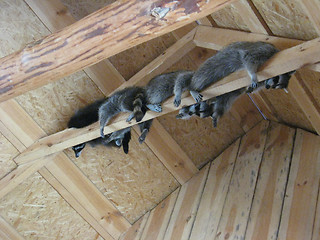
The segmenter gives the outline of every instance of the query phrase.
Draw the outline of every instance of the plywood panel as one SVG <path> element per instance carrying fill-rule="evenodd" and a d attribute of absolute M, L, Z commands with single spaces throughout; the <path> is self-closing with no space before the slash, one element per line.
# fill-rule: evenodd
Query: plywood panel
<path fill-rule="evenodd" d="M 297 131 L 290 170 L 290 174 L 286 191 L 279 232 L 278 240 L 291 239 L 289 240 L 303 239 L 307 240 L 312 238 L 312 230 L 316 208 L 318 194 L 320 174 L 320 137 L 311 133 L 298 129 Z"/>
<path fill-rule="evenodd" d="M 141 240 L 159 240 L 163 239 L 164 236 L 175 205 L 180 189 L 180 188 L 171 193 L 165 200 L 164 200 L 160 203 L 151 211 L 150 216 L 144 229 Z"/>
<path fill-rule="evenodd" d="M 317 37 L 316 32 L 312 25 L 312 24 L 298 2 L 300 0 L 251 0 L 255 5 L 261 14 L 271 30 L 275 35 L 280 36 L 299 39 L 309 40 Z"/>
<path fill-rule="evenodd" d="M 209 169 L 209 164 L 207 164 L 202 170 L 185 184 L 181 188 L 174 208 L 172 214 L 167 230 L 163 239 L 167 240 L 172 239 L 182 239 L 180 240 L 188 239 L 190 235 L 193 223 L 194 222 L 200 200 Z"/>
<path fill-rule="evenodd" d="M 93 149 L 89 146 L 85 148 L 80 158 L 75 159 L 73 151 L 70 149 L 66 150 L 68 155 L 89 178 L 107 198 L 111 200 L 124 216 L 132 223 L 142 216 L 146 212 L 154 207 L 171 192 L 178 187 L 178 183 L 170 173 L 164 167 L 146 145 L 140 145 L 138 141 L 138 135 L 132 131 L 132 138 L 130 144 L 129 154 L 124 154 L 122 149 L 110 149 L 103 146 L 99 146 Z"/>
<path fill-rule="evenodd" d="M 14 227 L 26 239 L 68 239 L 72 236 L 77 239 L 94 239 L 99 237 L 95 231 L 72 209 L 50 185 L 38 174 L 34 174 L 24 182 L 3 198 L 0 201 L 0 212 L 4 219 Z"/>
<path fill-rule="evenodd" d="M 192 231 L 190 239 L 204 240 L 207 239 L 207 240 L 214 239 L 220 219 L 225 200 L 228 190 L 228 188 L 232 174 L 238 151 L 240 142 L 240 139 L 239 139 L 227 149 L 217 158 L 211 163 L 211 165 L 207 181 L 201 199 L 195 222 Z"/>
<path fill-rule="evenodd" d="M 16 167 L 16 165 L 13 160 L 14 157 L 18 155 L 19 152 L 18 151 L 4 136 L 0 133 L 0 179 L 5 176 L 5 175 Z"/>
<path fill-rule="evenodd" d="M 249 132 L 242 139 L 236 163 L 230 184 L 226 200 L 217 232 L 216 239 L 244 239 L 245 232 L 249 216 L 250 209 L 254 192 L 257 176 L 265 145 L 268 123 L 267 121 L 263 121 Z"/>
<path fill-rule="evenodd" d="M 211 118 L 203 119 L 196 117 L 194 117 L 189 120 L 180 120 L 175 118 L 177 112 L 168 114 L 158 118 L 161 123 L 187 154 L 198 167 L 202 166 L 207 162 L 218 156 L 223 150 L 240 136 L 244 134 L 242 129 L 234 118 L 228 113 L 221 118 L 218 123 L 218 127 L 214 129 Z"/>
<path fill-rule="evenodd" d="M 271 122 L 268 134 L 266 145 L 259 173 L 256 189 L 250 213 L 249 222 L 247 227 L 245 239 L 267 240 L 277 239 L 278 228 L 280 220 L 282 205 L 284 200 L 285 192 L 291 159 L 295 130 L 286 126 Z"/>

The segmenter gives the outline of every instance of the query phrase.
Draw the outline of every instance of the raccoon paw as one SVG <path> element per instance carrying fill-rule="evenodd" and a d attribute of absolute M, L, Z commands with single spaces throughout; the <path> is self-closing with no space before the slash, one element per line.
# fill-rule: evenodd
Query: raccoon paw
<path fill-rule="evenodd" d="M 130 122 L 134 117 L 134 113 L 131 113 L 127 119 L 126 118 L 126 122 Z"/>
<path fill-rule="evenodd" d="M 252 91 L 258 87 L 258 83 L 253 81 L 249 87 L 250 88 L 252 88 Z"/>
<path fill-rule="evenodd" d="M 146 105 L 148 109 L 152 111 L 156 112 L 160 113 L 158 112 L 162 112 L 162 108 L 161 104 L 150 104 Z"/>
<path fill-rule="evenodd" d="M 199 93 L 196 91 L 190 91 L 190 93 L 195 100 L 197 102 L 201 102 L 203 98 L 203 95 Z"/>
<path fill-rule="evenodd" d="M 122 142 L 122 140 L 121 139 L 117 139 L 116 141 L 115 139 L 115 143 L 119 148 L 121 146 Z"/>
<path fill-rule="evenodd" d="M 104 131 L 104 127 L 103 127 L 101 128 L 100 129 L 100 134 L 101 138 L 105 138 Z"/>
<path fill-rule="evenodd" d="M 177 107 L 181 104 L 181 99 L 179 99 L 175 98 L 174 101 L 174 106 Z"/>

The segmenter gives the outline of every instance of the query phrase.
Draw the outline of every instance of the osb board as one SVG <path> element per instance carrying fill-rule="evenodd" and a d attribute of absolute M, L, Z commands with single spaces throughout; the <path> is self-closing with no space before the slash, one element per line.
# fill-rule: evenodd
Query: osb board
<path fill-rule="evenodd" d="M 65 78 L 19 96 L 15 98 L 18 102 L 39 125 L 47 134 L 52 134 L 67 128 L 67 123 L 70 118 L 75 112 L 79 108 L 89 104 L 104 96 L 90 79 L 86 76 L 82 70 Z"/>
<path fill-rule="evenodd" d="M 146 212 L 156 206 L 162 200 L 179 186 L 178 182 L 174 178 L 165 168 L 155 156 L 151 150 L 144 144 L 140 145 L 138 141 L 138 135 L 132 131 L 132 138 L 129 145 L 129 154 L 124 154 L 122 149 L 112 149 L 101 146 L 93 149 L 89 146 L 85 148 L 80 158 L 75 159 L 73 151 L 69 149 L 66 152 L 77 165 L 109 200 L 111 200 L 123 215 L 132 223 L 142 216 Z"/>
<path fill-rule="evenodd" d="M 16 165 L 13 161 L 12 159 L 16 156 L 17 156 L 19 152 L 18 151 L 0 132 L 0 179 L 16 167 Z"/>
<path fill-rule="evenodd" d="M 99 9 L 105 6 L 114 2 L 116 1 L 114 0 L 61 0 L 61 1 L 64 5 L 68 7 L 69 11 L 70 11 L 74 18 L 78 20 Z"/>
<path fill-rule="evenodd" d="M 158 118 L 159 120 L 170 134 L 198 167 L 202 166 L 209 161 L 213 159 L 217 156 L 233 142 L 244 133 L 243 131 L 234 118 L 228 112 L 219 120 L 217 129 L 213 127 L 211 118 L 202 119 L 195 116 L 188 120 L 179 120 L 175 118 L 177 112 L 168 114 Z"/>
<path fill-rule="evenodd" d="M 291 93 L 287 93 L 283 90 L 274 90 L 268 89 L 270 90 L 262 90 L 265 94 L 273 106 L 281 120 L 281 122 L 284 122 L 289 125 L 309 130 L 314 132 L 314 130 L 312 126 L 294 99 L 291 95 Z"/>
<path fill-rule="evenodd" d="M 30 177 L 11 192 L 0 200 L 0 213 L 2 217 L 16 229 L 26 239 L 38 240 L 51 239 L 89 239 L 87 240 L 97 239 L 102 240 L 93 228 L 79 216 L 44 179 L 37 173 Z"/>
<path fill-rule="evenodd" d="M 0 45 L 0 57 L 3 57 L 16 51 L 24 47 L 28 43 L 32 42 L 40 38 L 49 34 L 49 31 L 44 27 L 40 21 L 28 7 L 23 0 L 0 0 L 0 20 L 1 24 Z"/>
<path fill-rule="evenodd" d="M 299 39 L 309 40 L 317 37 L 316 32 L 307 16 L 302 9 L 299 3 L 300 0 L 252 0 L 252 1 L 268 25 L 271 30 L 275 35 L 280 36 Z"/>
<path fill-rule="evenodd" d="M 242 19 L 242 17 L 239 13 L 237 9 L 237 8 L 234 7 L 233 4 L 231 4 L 226 7 L 212 14 L 211 15 L 219 27 L 221 27 L 233 29 L 240 29 L 246 31 L 250 31 Z"/>

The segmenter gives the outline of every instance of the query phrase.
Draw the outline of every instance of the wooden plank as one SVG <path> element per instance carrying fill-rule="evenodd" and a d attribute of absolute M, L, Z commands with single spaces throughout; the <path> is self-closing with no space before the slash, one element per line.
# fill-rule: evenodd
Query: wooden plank
<path fill-rule="evenodd" d="M 50 169 L 50 172 L 68 191 L 96 220 L 113 238 L 117 239 L 124 232 L 130 227 L 129 223 L 113 205 L 104 196 L 94 185 L 76 166 L 73 162 L 69 160 L 65 154 L 60 154 L 52 161 L 51 161 L 46 165 L 47 169 Z M 69 171 L 65 171 L 66 168 Z"/>
<path fill-rule="evenodd" d="M 151 130 L 148 135 L 145 141 L 148 146 L 155 154 L 164 165 L 173 175 L 181 185 L 195 175 L 198 171 L 197 167 L 193 163 L 186 154 L 180 147 L 172 138 L 168 132 L 164 128 L 159 121 L 155 119 Z"/>
<path fill-rule="evenodd" d="M 222 212 L 226 197 L 233 170 L 235 163 L 237 154 L 239 149 L 240 139 L 239 139 L 234 143 L 212 162 L 211 165 L 208 177 L 201 199 L 195 222 L 192 231 L 190 239 L 196 239 L 201 240 L 210 239 L 214 239 Z"/>
<path fill-rule="evenodd" d="M 320 135 L 320 109 L 319 105 L 306 85 L 303 80 L 299 73 L 296 73 L 290 80 L 290 85 L 289 83 L 288 89 L 292 96 L 297 102 L 317 133 Z"/>
<path fill-rule="evenodd" d="M 54 189 L 58 192 L 59 192 L 66 202 L 68 202 L 76 211 L 80 216 L 84 219 L 96 230 L 99 235 L 105 239 L 111 239 L 109 240 L 115 239 L 110 236 L 110 235 L 100 223 L 79 203 L 78 199 L 74 196 L 50 173 L 50 171 L 45 167 L 41 169 L 40 168 L 39 172 Z"/>
<path fill-rule="evenodd" d="M 142 235 L 141 240 L 162 240 L 164 237 L 171 215 L 177 199 L 180 189 L 180 188 L 173 192 L 164 200 L 155 207 L 150 213 L 150 215 L 145 227 Z"/>
<path fill-rule="evenodd" d="M 172 3 L 160 2 L 153 0 L 149 0 L 141 2 L 136 2 L 132 0 L 113 3 L 82 19 L 72 25 L 29 45 L 20 51 L 12 54 L 0 59 L 0 82 L 1 90 L 0 101 L 6 100 L 61 78 L 116 54 L 124 50 L 172 31 L 207 15 L 225 6 L 234 0 L 222 0 L 208 1 L 202 0 L 195 3 L 185 0 Z M 170 7 L 169 11 L 162 19 L 157 19 L 151 15 L 155 11 L 154 6 L 163 8 Z"/>
<path fill-rule="evenodd" d="M 273 239 L 277 239 L 278 228 L 280 220 L 283 201 L 284 201 L 284 195 L 288 177 L 294 138 L 295 130 L 286 126 L 271 122 L 267 138 L 266 147 L 264 152 L 252 205 L 250 213 L 249 221 L 246 232 L 245 239 L 269 240 Z"/>
<path fill-rule="evenodd" d="M 0 121 L 0 131 L 3 136 L 10 142 L 14 145 L 16 149 L 20 152 L 24 151 L 26 148 L 16 136 L 3 124 L 1 120 Z"/>
<path fill-rule="evenodd" d="M 229 187 L 229 190 L 223 210 L 221 219 L 217 230 L 216 239 L 244 239 L 247 224 L 251 205 L 256 183 L 257 176 L 265 145 L 268 125 L 268 121 L 263 121 L 246 134 L 242 139 L 234 170 Z"/>
<path fill-rule="evenodd" d="M 277 48 L 281 50 L 295 46 L 299 44 L 303 43 L 303 41 L 299 40 L 280 37 L 276 37 L 263 34 L 256 33 L 252 33 L 244 32 L 236 30 L 230 30 L 226 29 L 216 28 L 205 26 L 199 26 L 196 33 L 194 37 L 194 41 L 197 46 L 216 50 L 220 50 L 222 47 L 227 45 L 233 42 L 240 41 L 261 41 L 268 42 L 274 44 Z"/>
<path fill-rule="evenodd" d="M 3 240 L 22 240 L 24 239 L 16 230 L 1 217 L 0 218 L 0 238 Z"/>
<path fill-rule="evenodd" d="M 313 0 L 305 0 L 303 1 L 298 1 L 301 6 L 307 15 L 309 19 L 312 23 L 318 35 L 320 35 L 320 19 L 319 15 L 320 7 L 319 1 Z"/>
<path fill-rule="evenodd" d="M 316 205 L 317 207 L 315 215 L 314 223 L 313 225 L 312 240 L 319 240 L 320 238 L 320 201 L 319 192 L 318 194 L 318 200 Z"/>
<path fill-rule="evenodd" d="M 317 198 L 318 194 L 320 175 L 320 137 L 300 129 L 297 130 L 290 172 L 281 219 L 278 240 L 288 239 L 292 240 L 299 239 L 303 239 L 307 240 L 312 238 L 312 231 L 316 209 Z"/>
<path fill-rule="evenodd" d="M 305 65 L 312 64 L 320 61 L 320 46 L 319 39 L 315 39 L 282 51 L 278 53 L 265 64 L 261 68 L 257 74 L 259 82 L 271 77 L 300 68 Z M 38 158 L 49 155 L 64 149 L 95 138 L 99 136 L 98 124 L 94 124 L 85 128 L 79 129 L 67 129 L 60 132 L 41 139 L 33 144 L 33 145 L 15 159 L 18 163 L 32 161 Z M 206 99 L 226 93 L 249 85 L 250 81 L 247 72 L 242 70 L 232 74 L 215 84 L 202 91 L 205 100 Z M 124 128 L 134 124 L 133 122 L 129 124 L 125 121 L 129 114 L 122 114 L 114 119 L 110 124 L 105 127 L 104 132 L 107 134 L 116 130 Z M 145 121 L 176 110 L 178 109 L 173 106 L 173 98 L 170 98 L 162 104 L 164 109 L 161 113 L 147 112 L 143 120 Z M 194 100 L 190 96 L 186 97 L 184 93 L 181 106 L 193 104 Z"/>
<path fill-rule="evenodd" d="M 199 204 L 202 193 L 207 176 L 209 168 L 209 164 L 207 164 L 202 170 L 185 184 L 181 188 L 174 208 L 172 214 L 167 230 L 163 239 L 165 240 L 170 239 L 188 239 L 191 232 L 191 230 Z"/>
<path fill-rule="evenodd" d="M 144 215 L 136 222 L 130 227 L 128 231 L 121 235 L 120 240 L 140 240 L 141 238 L 142 233 L 146 225 L 147 221 L 149 218 L 150 212 L 148 212 Z"/>

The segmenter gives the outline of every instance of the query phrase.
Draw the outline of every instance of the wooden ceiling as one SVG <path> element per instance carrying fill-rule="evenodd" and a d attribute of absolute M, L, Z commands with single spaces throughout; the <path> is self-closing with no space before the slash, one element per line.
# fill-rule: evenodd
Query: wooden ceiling
<path fill-rule="evenodd" d="M 77 236 L 82 239 L 91 239 L 95 236 L 115 240 L 141 216 L 196 173 L 198 169 L 225 149 L 234 141 L 262 120 L 262 116 L 248 96 L 243 96 L 221 120 L 217 129 L 213 129 L 209 119 L 193 119 L 189 121 L 179 121 L 174 118 L 176 109 L 169 98 L 162 114 L 147 113 L 145 120 L 157 117 L 145 144 L 140 145 L 137 140 L 137 130 L 135 126 L 129 155 L 124 155 L 121 151 L 99 147 L 94 150 L 88 147 L 81 158 L 75 160 L 69 146 L 98 137 L 97 124 L 80 130 L 64 129 L 68 120 L 75 110 L 118 89 L 135 84 L 142 85 L 157 74 L 178 69 L 196 69 L 204 60 L 229 42 L 245 40 L 260 40 L 272 42 L 282 51 L 264 66 L 259 73 L 260 80 L 306 66 L 297 73 L 290 82 L 288 94 L 283 91 L 263 91 L 250 97 L 268 119 L 285 123 L 320 133 L 319 88 L 319 67 L 316 63 L 320 61 L 318 39 L 307 41 L 317 37 L 320 28 L 318 16 L 319 3 L 315 0 L 305 1 L 242 1 L 211 1 L 210 7 L 197 13 L 190 13 L 191 19 L 176 21 L 179 13 L 168 15 L 168 21 L 159 20 L 159 29 L 166 35 L 150 34 L 145 38 L 138 36 L 120 44 L 119 48 L 107 41 L 101 47 L 103 54 L 93 58 L 90 54 L 88 62 L 77 64 L 75 60 L 65 67 L 66 71 L 57 68 L 56 72 L 45 70 L 50 75 L 43 75 L 32 72 L 20 88 L 17 84 L 8 93 L 4 88 L 0 108 L 1 148 L 2 152 L 0 190 L 1 230 L 16 240 L 18 232 L 26 238 L 39 238 L 46 232 L 47 236 Z M 117 2 L 64 30 L 59 31 L 110 1 L 36 0 L 6 0 L 2 2 L 0 17 L 4 29 L 0 46 L 0 78 L 8 75 L 9 63 L 33 57 L 32 53 L 46 51 L 41 45 L 78 31 L 103 12 L 108 15 L 108 10 L 115 8 Z M 244 72 L 237 72 L 203 92 L 206 99 L 247 85 L 249 80 Z M 80 43 L 60 52 L 55 46 L 54 64 L 59 64 L 59 55 L 66 59 L 72 59 L 86 49 Z M 39 61 L 25 65 L 22 60 L 22 67 L 14 69 L 11 84 L 25 77 L 20 71 L 27 69 L 39 71 Z M 126 126 L 125 115 L 121 115 L 105 128 L 106 133 Z M 201 18 L 213 12 L 218 3 L 232 3 L 205 18 Z M 99 63 L 62 79 L 59 78 L 99 61 Z M 180 29 L 175 28 L 199 18 L 198 24 L 192 23 Z M 192 99 L 186 95 L 182 104 L 193 104 Z M 100 44 L 96 40 L 87 44 L 90 48 Z M 146 14 L 140 21 L 155 20 Z M 145 8 L 155 1 L 145 1 Z M 32 45 L 28 43 L 44 38 Z M 199 1 L 200 7 L 207 1 Z M 112 55 L 108 60 L 99 60 Z M 58 227 L 48 229 L 51 224 Z M 41 85 L 45 86 L 29 91 Z"/>

